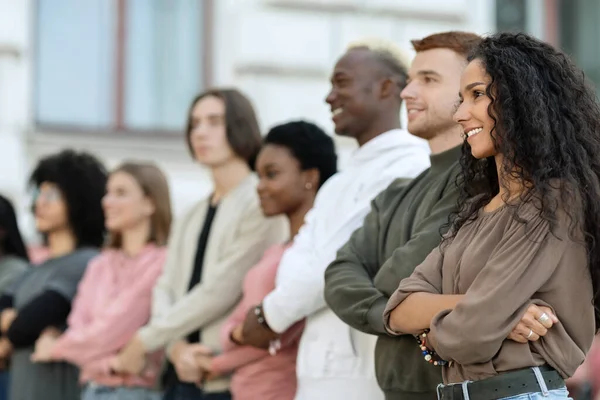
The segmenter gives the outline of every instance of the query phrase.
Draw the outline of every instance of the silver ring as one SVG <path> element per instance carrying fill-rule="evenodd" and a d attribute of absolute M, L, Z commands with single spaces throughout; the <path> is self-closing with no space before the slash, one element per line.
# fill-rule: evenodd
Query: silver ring
<path fill-rule="evenodd" d="M 530 331 L 526 338 L 529 339 L 533 334 L 533 332 L 531 328 Z"/>
<path fill-rule="evenodd" d="M 537 320 L 543 324 L 549 321 L 550 321 L 550 317 L 544 312 Z"/>

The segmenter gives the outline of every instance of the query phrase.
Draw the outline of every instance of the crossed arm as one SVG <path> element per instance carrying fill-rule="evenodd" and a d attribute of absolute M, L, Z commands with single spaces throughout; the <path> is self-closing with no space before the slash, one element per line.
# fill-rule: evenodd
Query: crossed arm
<path fill-rule="evenodd" d="M 389 326 L 393 332 L 403 332 L 417 334 L 428 329 L 434 317 L 443 311 L 453 309 L 463 299 L 465 295 L 445 295 L 420 292 L 409 295 L 390 315 Z M 508 336 L 508 339 L 521 343 L 529 341 L 537 341 L 541 337 L 545 336 L 547 332 L 558 320 L 550 308 L 531 304 L 521 319 Z M 539 319 L 545 313 L 551 318 L 540 323 Z"/>

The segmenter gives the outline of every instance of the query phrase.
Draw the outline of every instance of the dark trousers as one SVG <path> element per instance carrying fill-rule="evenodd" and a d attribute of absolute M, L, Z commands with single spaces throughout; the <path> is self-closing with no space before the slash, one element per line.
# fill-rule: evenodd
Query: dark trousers
<path fill-rule="evenodd" d="M 9 378 L 9 372 L 7 371 L 0 371 L 0 400 L 8 400 L 9 383 L 10 379 Z"/>
<path fill-rule="evenodd" d="M 206 393 L 193 384 L 177 382 L 165 388 L 165 392 L 163 400 L 231 400 L 231 394 L 228 392 L 210 393 Z"/>

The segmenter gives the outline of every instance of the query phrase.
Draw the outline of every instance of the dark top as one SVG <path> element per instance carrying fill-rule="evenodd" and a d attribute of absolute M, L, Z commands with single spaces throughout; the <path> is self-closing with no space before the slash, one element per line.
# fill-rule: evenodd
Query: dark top
<path fill-rule="evenodd" d="M 30 270 L 4 293 L 13 297 L 13 306 L 17 312 L 17 316 L 7 334 L 18 342 L 12 356 L 10 380 L 10 400 L 36 400 L 42 398 L 48 400 L 80 400 L 80 387 L 78 381 L 79 370 L 74 366 L 65 362 L 32 363 L 30 357 L 34 350 L 33 343 L 43 328 L 54 326 L 60 329 L 65 329 L 69 306 L 75 296 L 78 285 L 90 260 L 99 253 L 96 249 L 87 248 L 77 250 L 64 256 L 53 258 Z M 58 306 L 56 310 L 50 311 L 44 299 Z M 43 321 L 33 321 L 33 314 Z"/>
<path fill-rule="evenodd" d="M 194 266 L 190 279 L 188 287 L 188 292 L 194 288 L 201 281 L 204 259 L 211 228 L 218 206 L 218 205 L 209 204 L 202 229 L 198 239 L 198 243 L 196 251 Z M 163 378 L 163 386 L 170 386 L 174 384 L 181 383 L 177 376 L 174 366 L 169 362 Z M 199 329 L 187 335 L 187 341 L 190 343 L 199 343 L 201 339 L 201 333 Z"/>
<path fill-rule="evenodd" d="M 411 275 L 414 270 L 441 241 L 440 229 L 447 223 L 449 215 L 456 207 L 458 192 L 455 182 L 460 167 L 458 162 L 461 150 L 457 147 L 431 156 L 431 167 L 412 181 L 402 180 L 395 181 L 372 201 L 372 209 L 365 219 L 363 225 L 338 252 L 336 260 L 326 270 L 325 298 L 329 306 L 344 322 L 361 331 L 379 336 L 375 352 L 376 373 L 379 384 L 389 399 L 413 400 L 418 399 L 436 399 L 435 388 L 442 380 L 441 369 L 425 362 L 414 338 L 410 335 L 391 337 L 385 330 L 382 317 L 388 298 L 393 294 L 401 280 Z"/>
<path fill-rule="evenodd" d="M 194 288 L 201 280 L 205 254 L 211 228 L 216 212 L 218 205 L 214 205 L 210 204 L 206 214 L 205 220 L 198 241 L 194 266 L 188 287 L 188 292 Z M 187 340 L 191 343 L 196 343 L 200 342 L 200 331 L 198 330 L 188 335 Z"/>
<path fill-rule="evenodd" d="M 37 339 L 44 330 L 50 326 L 56 326 L 61 327 L 65 322 L 71 310 L 71 301 L 55 290 L 47 290 L 22 308 L 6 333 L 7 337 L 15 348 L 30 346 L 34 345 Z"/>

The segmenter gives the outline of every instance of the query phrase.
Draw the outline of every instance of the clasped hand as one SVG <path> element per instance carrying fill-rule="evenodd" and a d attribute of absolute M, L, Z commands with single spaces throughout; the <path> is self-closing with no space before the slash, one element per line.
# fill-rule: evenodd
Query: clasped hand
<path fill-rule="evenodd" d="M 212 350 L 205 345 L 196 343 L 192 344 L 184 342 L 179 342 L 173 346 L 170 355 L 170 359 L 174 366 L 178 377 L 180 381 L 188 383 L 194 383 L 198 386 L 202 386 L 205 381 L 213 379 L 219 376 L 212 369 L 211 363 L 212 359 Z"/>
<path fill-rule="evenodd" d="M 528 308 L 525 314 L 508 336 L 509 339 L 519 343 L 526 343 L 530 341 L 536 341 L 547 334 L 548 330 L 555 324 L 559 322 L 558 318 L 554 314 L 552 310 L 548 307 L 542 306 L 537 306 L 533 304 L 528 307 Z"/>

